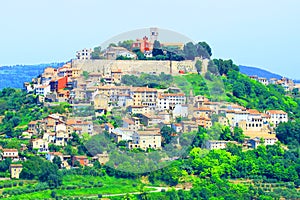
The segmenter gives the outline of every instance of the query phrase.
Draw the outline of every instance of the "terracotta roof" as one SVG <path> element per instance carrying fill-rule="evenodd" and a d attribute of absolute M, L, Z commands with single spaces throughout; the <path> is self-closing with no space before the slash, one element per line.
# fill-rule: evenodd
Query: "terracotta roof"
<path fill-rule="evenodd" d="M 249 114 L 249 112 L 247 111 L 234 111 L 234 113 L 239 114 Z"/>
<path fill-rule="evenodd" d="M 37 87 L 38 88 L 44 88 L 42 89 L 49 87 L 49 85 L 42 85 Z"/>
<path fill-rule="evenodd" d="M 111 73 L 122 73 L 121 69 L 113 69 L 115 70 L 111 70 Z"/>
<path fill-rule="evenodd" d="M 157 92 L 157 89 L 145 87 L 134 87 L 130 90 L 133 92 Z"/>
<path fill-rule="evenodd" d="M 177 123 L 175 124 L 174 125 L 174 126 L 179 127 L 183 126 L 182 125 L 178 123 Z"/>
<path fill-rule="evenodd" d="M 10 167 L 22 167 L 22 164 L 10 164 Z"/>
<path fill-rule="evenodd" d="M 69 94 L 71 92 L 68 90 L 60 90 L 59 89 L 58 94 Z"/>
<path fill-rule="evenodd" d="M 255 115 L 260 115 L 261 114 L 258 110 L 254 109 L 249 109 L 247 110 L 250 114 Z"/>
<path fill-rule="evenodd" d="M 124 119 L 122 120 L 128 124 L 134 125 L 134 121 L 130 119 L 126 118 L 122 118 Z"/>
<path fill-rule="evenodd" d="M 271 116 L 267 114 L 264 113 L 260 115 L 264 118 L 270 118 Z"/>
<path fill-rule="evenodd" d="M 186 95 L 183 93 L 163 93 L 159 94 L 159 97 L 157 98 L 171 97 L 183 97 Z"/>
<path fill-rule="evenodd" d="M 194 119 L 199 120 L 208 121 L 212 121 L 211 120 L 210 118 L 203 117 L 199 117 Z"/>
<path fill-rule="evenodd" d="M 141 114 L 144 116 L 149 119 L 162 119 L 162 117 L 155 115 L 145 114 Z"/>
<path fill-rule="evenodd" d="M 98 86 L 98 89 L 107 90 L 115 89 L 116 90 L 130 90 L 131 87 L 127 86 L 117 86 L 111 85 L 113 86 L 104 85 L 106 86 Z"/>
<path fill-rule="evenodd" d="M 18 152 L 18 150 L 16 149 L 2 149 L 4 153 L 5 152 Z"/>
<path fill-rule="evenodd" d="M 61 156 L 64 155 L 60 152 L 49 152 L 48 154 L 56 156 Z"/>
<path fill-rule="evenodd" d="M 247 109 L 244 107 L 239 105 L 233 104 L 234 105 L 229 105 L 231 108 L 236 109 Z"/>
<path fill-rule="evenodd" d="M 33 121 L 29 122 L 29 125 L 35 125 L 39 122 L 37 121 Z"/>
<path fill-rule="evenodd" d="M 87 159 L 87 156 L 74 156 L 74 159 Z"/>
<path fill-rule="evenodd" d="M 287 114 L 287 113 L 281 110 L 268 110 L 267 113 L 274 114 Z"/>
<path fill-rule="evenodd" d="M 66 122 L 67 125 L 85 125 L 92 124 L 92 122 L 79 120 L 73 119 L 68 119 Z"/>
<path fill-rule="evenodd" d="M 140 135 L 149 136 L 157 135 L 158 136 L 162 135 L 158 132 L 154 131 L 151 131 L 147 130 L 149 131 L 138 131 L 139 136 Z"/>
<path fill-rule="evenodd" d="M 210 108 L 206 107 L 199 107 L 201 108 L 196 108 L 195 111 L 212 111 Z"/>

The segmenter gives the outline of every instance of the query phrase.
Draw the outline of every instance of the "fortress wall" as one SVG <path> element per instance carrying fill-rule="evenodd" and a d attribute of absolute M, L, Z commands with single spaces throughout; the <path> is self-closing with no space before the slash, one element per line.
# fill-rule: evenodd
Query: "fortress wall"
<path fill-rule="evenodd" d="M 159 74 L 163 72 L 170 75 L 170 61 L 154 61 L 132 60 L 72 60 L 72 68 L 80 68 L 84 71 L 93 72 L 97 72 L 105 74 L 110 74 L 111 70 L 121 69 L 124 74 L 135 74 L 137 75 L 143 72 L 153 74 Z M 183 70 L 187 72 L 196 72 L 195 65 L 195 61 L 172 61 L 172 74 L 175 75 L 179 74 L 179 70 Z M 202 65 L 206 65 L 207 62 L 204 61 Z M 203 69 L 207 69 L 207 67 L 203 66 L 202 70 Z"/>

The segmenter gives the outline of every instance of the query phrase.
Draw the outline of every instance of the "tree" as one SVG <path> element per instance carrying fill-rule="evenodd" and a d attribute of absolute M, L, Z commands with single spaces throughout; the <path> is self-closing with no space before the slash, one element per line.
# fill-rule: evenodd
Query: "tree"
<path fill-rule="evenodd" d="M 227 75 L 229 71 L 233 70 L 235 71 L 239 71 L 239 67 L 237 65 L 233 64 L 233 62 L 234 61 L 230 60 L 214 59 L 213 61 L 216 66 L 218 67 L 218 70 L 221 76 L 222 75 L 224 74 Z"/>
<path fill-rule="evenodd" d="M 212 73 L 213 74 L 218 75 L 219 73 L 218 72 L 218 68 L 211 59 L 208 64 L 208 71 Z"/>
<path fill-rule="evenodd" d="M 197 60 L 195 64 L 195 67 L 199 75 L 200 73 L 201 75 L 202 67 L 202 61 L 201 60 Z"/>
<path fill-rule="evenodd" d="M 233 140 L 238 142 L 241 143 L 244 141 L 245 137 L 244 133 L 243 135 L 243 131 L 242 129 L 238 127 L 234 127 L 234 131 L 233 134 L 234 132 L 233 136 Z"/>
<path fill-rule="evenodd" d="M 53 163 L 57 165 L 59 169 L 61 166 L 62 162 L 60 157 L 56 156 L 53 158 Z"/>
<path fill-rule="evenodd" d="M 231 133 L 230 128 L 226 126 L 222 131 L 220 136 L 220 140 L 230 141 L 233 140 Z"/>
<path fill-rule="evenodd" d="M 8 158 L 4 160 L 5 161 L 0 162 L 0 171 L 3 172 L 7 171 L 8 170 L 11 163 L 11 159 Z"/>
<path fill-rule="evenodd" d="M 276 129 L 276 135 L 279 140 L 280 141 L 285 144 L 297 146 L 300 144 L 300 125 L 300 121 L 299 119 L 293 122 L 281 123 L 280 123 Z"/>
<path fill-rule="evenodd" d="M 153 44 L 153 48 L 156 49 L 160 49 L 161 47 L 161 45 L 159 41 L 157 40 L 155 40 Z"/>
<path fill-rule="evenodd" d="M 199 46 L 203 47 L 205 49 L 209 56 L 212 56 L 212 51 L 210 46 L 205 42 L 199 42 L 198 45 Z"/>
<path fill-rule="evenodd" d="M 173 128 L 167 126 L 163 126 L 161 130 L 161 134 L 164 139 L 164 144 L 169 144 L 171 142 L 172 138 L 172 133 L 176 132 L 172 129 Z"/>
<path fill-rule="evenodd" d="M 51 191 L 51 196 L 52 198 L 56 198 L 56 192 L 55 191 Z"/>
<path fill-rule="evenodd" d="M 120 41 L 118 42 L 118 46 L 126 48 L 127 50 L 131 50 L 132 45 L 134 41 L 132 40 L 126 40 L 122 42 Z"/>
<path fill-rule="evenodd" d="M 108 47 L 116 47 L 118 46 L 114 43 L 110 43 Z"/>
<path fill-rule="evenodd" d="M 212 74 L 210 72 L 206 72 L 204 76 L 205 79 L 211 81 L 213 81 Z"/>
<path fill-rule="evenodd" d="M 91 58 L 94 59 L 100 59 L 101 47 L 99 46 L 100 47 L 95 47 L 92 53 L 91 54 Z"/>
<path fill-rule="evenodd" d="M 23 163 L 23 169 L 20 175 L 20 178 L 26 179 L 30 180 L 37 179 L 42 182 L 47 182 L 49 186 L 53 187 L 57 187 L 61 185 L 62 183 L 62 176 L 58 169 L 57 165 L 44 160 L 39 157 L 31 157 L 31 158 L 24 162 Z"/>
<path fill-rule="evenodd" d="M 244 97 L 246 92 L 244 84 L 243 84 L 240 82 L 235 82 L 233 85 L 233 95 L 239 98 L 242 97 Z"/>
<path fill-rule="evenodd" d="M 184 45 L 184 50 L 185 58 L 188 60 L 194 60 L 197 55 L 197 50 L 195 45 L 191 42 L 188 43 Z"/>
<path fill-rule="evenodd" d="M 201 57 L 205 59 L 209 59 L 210 57 L 210 56 L 206 49 L 199 43 L 197 45 L 196 43 L 197 55 L 199 57 Z"/>

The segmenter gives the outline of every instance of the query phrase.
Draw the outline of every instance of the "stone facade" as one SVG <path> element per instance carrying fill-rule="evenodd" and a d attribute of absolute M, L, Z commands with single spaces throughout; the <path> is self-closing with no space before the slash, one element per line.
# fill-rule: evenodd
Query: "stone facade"
<path fill-rule="evenodd" d="M 155 61 L 133 60 L 72 60 L 72 68 L 79 68 L 84 71 L 93 72 L 98 72 L 104 75 L 110 75 L 112 70 L 121 70 L 123 74 L 133 74 L 137 75 L 143 73 L 141 72 L 152 74 L 159 74 L 163 72 L 170 75 L 170 61 Z M 187 60 L 188 61 L 172 61 L 172 74 L 179 75 L 179 71 L 182 70 L 186 72 L 190 72 L 197 73 L 195 66 L 195 61 L 191 61 Z M 207 69 L 208 62 L 205 59 L 203 62 L 203 69 Z"/>

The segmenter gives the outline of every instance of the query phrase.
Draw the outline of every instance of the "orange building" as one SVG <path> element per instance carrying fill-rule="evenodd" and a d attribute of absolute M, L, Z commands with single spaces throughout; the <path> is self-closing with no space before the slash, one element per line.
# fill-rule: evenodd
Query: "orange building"
<path fill-rule="evenodd" d="M 72 164 L 74 165 L 75 161 L 77 161 L 81 164 L 79 165 L 86 166 L 87 166 L 89 162 L 88 163 L 88 158 L 85 156 L 74 156 L 72 160 Z"/>
<path fill-rule="evenodd" d="M 58 78 L 51 80 L 50 84 L 51 90 L 52 91 L 58 91 L 63 89 L 66 88 L 68 81 L 68 77 L 66 76 L 64 77 Z"/>
<path fill-rule="evenodd" d="M 145 52 L 154 50 L 153 49 L 153 43 L 147 39 L 149 38 L 145 36 L 145 37 L 142 38 L 144 39 L 136 39 L 136 40 L 132 45 L 132 49 L 136 49 L 139 48 L 141 52 L 145 53 Z"/>

